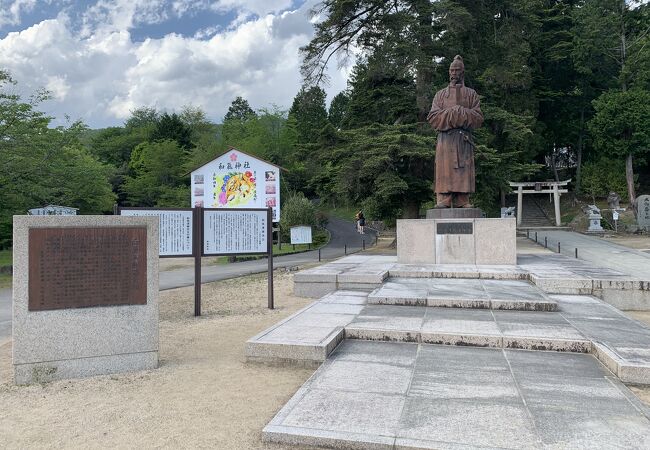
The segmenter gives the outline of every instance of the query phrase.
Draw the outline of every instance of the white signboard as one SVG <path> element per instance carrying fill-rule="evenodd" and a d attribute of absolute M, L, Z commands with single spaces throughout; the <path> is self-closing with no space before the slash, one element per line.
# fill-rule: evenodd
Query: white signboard
<path fill-rule="evenodd" d="M 120 215 L 125 216 L 159 216 L 159 256 L 192 256 L 193 224 L 193 211 L 189 210 L 174 210 L 120 209 Z"/>
<path fill-rule="evenodd" d="M 231 149 L 225 154 L 191 172 L 191 207 L 220 208 L 240 208 L 247 209 L 271 207 L 273 212 L 273 221 L 278 223 L 280 215 L 280 168 L 235 149 Z"/>
<path fill-rule="evenodd" d="M 267 253 L 268 239 L 268 214 L 267 210 L 208 210 L 204 211 L 204 232 L 203 251 L 205 255 L 228 254 Z"/>
<path fill-rule="evenodd" d="M 312 231 L 311 226 L 294 226 L 296 227 L 291 227 L 290 232 L 291 240 L 291 244 L 312 244 Z"/>
<path fill-rule="evenodd" d="M 77 215 L 78 208 L 67 207 L 63 206 L 50 205 L 40 208 L 33 208 L 28 211 L 29 215 Z"/>

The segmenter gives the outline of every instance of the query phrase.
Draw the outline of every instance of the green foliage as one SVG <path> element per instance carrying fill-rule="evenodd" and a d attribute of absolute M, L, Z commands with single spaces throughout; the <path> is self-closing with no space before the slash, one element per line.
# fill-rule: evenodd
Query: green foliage
<path fill-rule="evenodd" d="M 171 114 L 165 113 L 161 115 L 152 132 L 151 137 L 151 141 L 159 141 L 172 140 L 176 141 L 181 148 L 188 150 L 193 147 L 192 140 L 192 130 L 181 118 L 178 114 L 174 113 Z"/>
<path fill-rule="evenodd" d="M 303 225 L 314 226 L 318 225 L 316 214 L 317 210 L 313 203 L 309 200 L 300 192 L 294 192 L 287 197 L 283 202 L 281 213 L 280 224 L 281 233 L 284 239 L 288 238 L 290 234 L 290 227 L 298 225 Z"/>
<path fill-rule="evenodd" d="M 597 198 L 606 198 L 611 191 L 618 193 L 623 201 L 628 201 L 624 161 L 605 157 L 598 160 L 591 162 L 585 164 L 583 168 L 583 190 L 587 195 L 591 196 L 593 201 Z"/>
<path fill-rule="evenodd" d="M 650 154 L 650 93 L 646 90 L 635 89 L 624 92 L 616 91 L 607 91 L 593 102 L 595 111 L 595 115 L 588 125 L 593 137 L 595 148 L 603 155 L 613 156 L 624 158 L 629 154 L 643 158 Z"/>
<path fill-rule="evenodd" d="M 127 204 L 135 206 L 172 206 L 181 207 L 187 205 L 189 198 L 189 191 L 187 187 L 188 180 L 184 168 L 184 162 L 186 158 L 186 154 L 177 141 L 171 140 L 146 142 L 137 146 L 132 153 L 129 167 L 131 175 L 126 177 L 123 189 L 127 197 Z"/>
<path fill-rule="evenodd" d="M 431 196 L 435 139 L 431 133 L 420 134 L 417 125 L 375 125 L 352 130 L 338 131 L 331 127 L 324 130 L 314 154 L 318 155 L 318 163 L 325 169 L 313 177 L 310 183 L 321 198 L 331 204 L 338 200 L 339 205 L 342 200 L 348 204 L 362 206 L 367 218 L 380 219 L 417 214 L 419 204 Z"/>
<path fill-rule="evenodd" d="M 233 120 L 243 122 L 251 119 L 256 116 L 255 112 L 250 106 L 247 100 L 239 96 L 234 99 L 229 108 L 224 118 L 224 123 Z"/>
<path fill-rule="evenodd" d="M 349 82 L 350 88 L 350 98 L 347 107 L 347 113 L 342 123 L 345 128 L 356 128 L 376 123 L 388 124 L 401 123 L 413 123 L 417 121 L 416 98 L 415 94 L 416 86 L 412 75 L 403 72 L 403 68 L 394 66 L 388 61 L 376 57 L 367 62 L 360 62 L 354 68 Z"/>
<path fill-rule="evenodd" d="M 343 91 L 333 97 L 328 113 L 328 120 L 336 129 L 341 127 L 346 116 L 349 102 L 349 92 Z"/>
<path fill-rule="evenodd" d="M 321 88 L 317 86 L 308 88 L 302 87 L 297 94 L 289 111 L 289 116 L 295 120 L 295 127 L 298 143 L 307 143 L 314 142 L 322 129 L 327 123 L 327 112 L 325 106 L 325 100 L 326 96 L 325 91 Z"/>
<path fill-rule="evenodd" d="M 0 247 L 7 247 L 11 241 L 12 218 L 13 214 L 26 214 L 28 209 L 49 204 L 56 204 L 79 208 L 81 214 L 109 212 L 115 199 L 108 181 L 110 169 L 92 156 L 81 144 L 80 137 L 86 127 L 77 121 L 66 127 L 48 128 L 52 119 L 36 109 L 39 103 L 47 98 L 46 93 L 37 93 L 27 102 L 22 101 L 21 97 L 11 92 L 14 82 L 7 72 L 0 71 L 0 168 L 0 232 Z"/>

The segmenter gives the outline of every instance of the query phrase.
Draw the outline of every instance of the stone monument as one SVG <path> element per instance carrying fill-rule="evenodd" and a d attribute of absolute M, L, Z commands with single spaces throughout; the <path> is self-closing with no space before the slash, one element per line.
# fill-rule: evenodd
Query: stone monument
<path fill-rule="evenodd" d="M 650 231 L 650 195 L 643 195 L 638 197 L 637 198 L 637 221 L 639 228 L 646 231 Z"/>
<path fill-rule="evenodd" d="M 474 146 L 471 130 L 480 127 L 483 121 L 478 93 L 464 85 L 464 64 L 461 56 L 456 56 L 449 68 L 450 84 L 435 94 L 428 120 L 432 127 L 438 131 L 435 165 L 435 179 L 436 207 L 427 211 L 425 220 L 397 220 L 398 262 L 409 264 L 460 264 L 483 265 L 516 265 L 516 221 L 514 217 L 499 219 L 483 218 L 482 210 L 472 207 L 469 196 L 475 191 L 475 177 Z"/>
<path fill-rule="evenodd" d="M 14 379 L 17 384 L 41 383 L 53 380 L 150 369 L 158 367 L 158 217 L 72 216 L 41 216 L 14 216 L 13 229 L 14 256 L 13 301 L 13 355 Z"/>

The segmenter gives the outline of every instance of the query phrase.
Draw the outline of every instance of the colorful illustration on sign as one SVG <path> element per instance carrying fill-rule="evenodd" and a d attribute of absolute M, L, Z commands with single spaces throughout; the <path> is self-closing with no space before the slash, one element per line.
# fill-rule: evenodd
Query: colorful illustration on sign
<path fill-rule="evenodd" d="M 213 180 L 214 194 L 214 199 L 217 206 L 226 206 L 230 207 L 243 206 L 252 201 L 257 199 L 256 184 L 255 174 L 249 170 L 244 172 L 230 172 L 227 174 L 214 174 Z"/>
<path fill-rule="evenodd" d="M 276 205 L 276 198 L 274 197 L 267 197 L 266 200 L 266 207 L 275 207 Z"/>

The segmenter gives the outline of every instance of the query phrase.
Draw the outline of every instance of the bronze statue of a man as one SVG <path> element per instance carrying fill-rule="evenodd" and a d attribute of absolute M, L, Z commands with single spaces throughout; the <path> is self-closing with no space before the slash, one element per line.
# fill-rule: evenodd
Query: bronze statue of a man
<path fill-rule="evenodd" d="M 462 57 L 457 54 L 450 66 L 449 73 L 450 81 L 449 86 L 437 92 L 434 98 L 431 109 L 427 118 L 432 127 L 438 131 L 435 159 L 435 191 L 437 199 L 436 208 L 445 208 L 452 207 L 467 208 L 472 207 L 469 200 L 469 194 L 475 192 L 475 178 L 474 145 L 472 139 L 471 130 L 480 127 L 483 122 L 483 115 L 480 109 L 480 102 L 477 93 L 464 85 L 464 65 Z"/>

